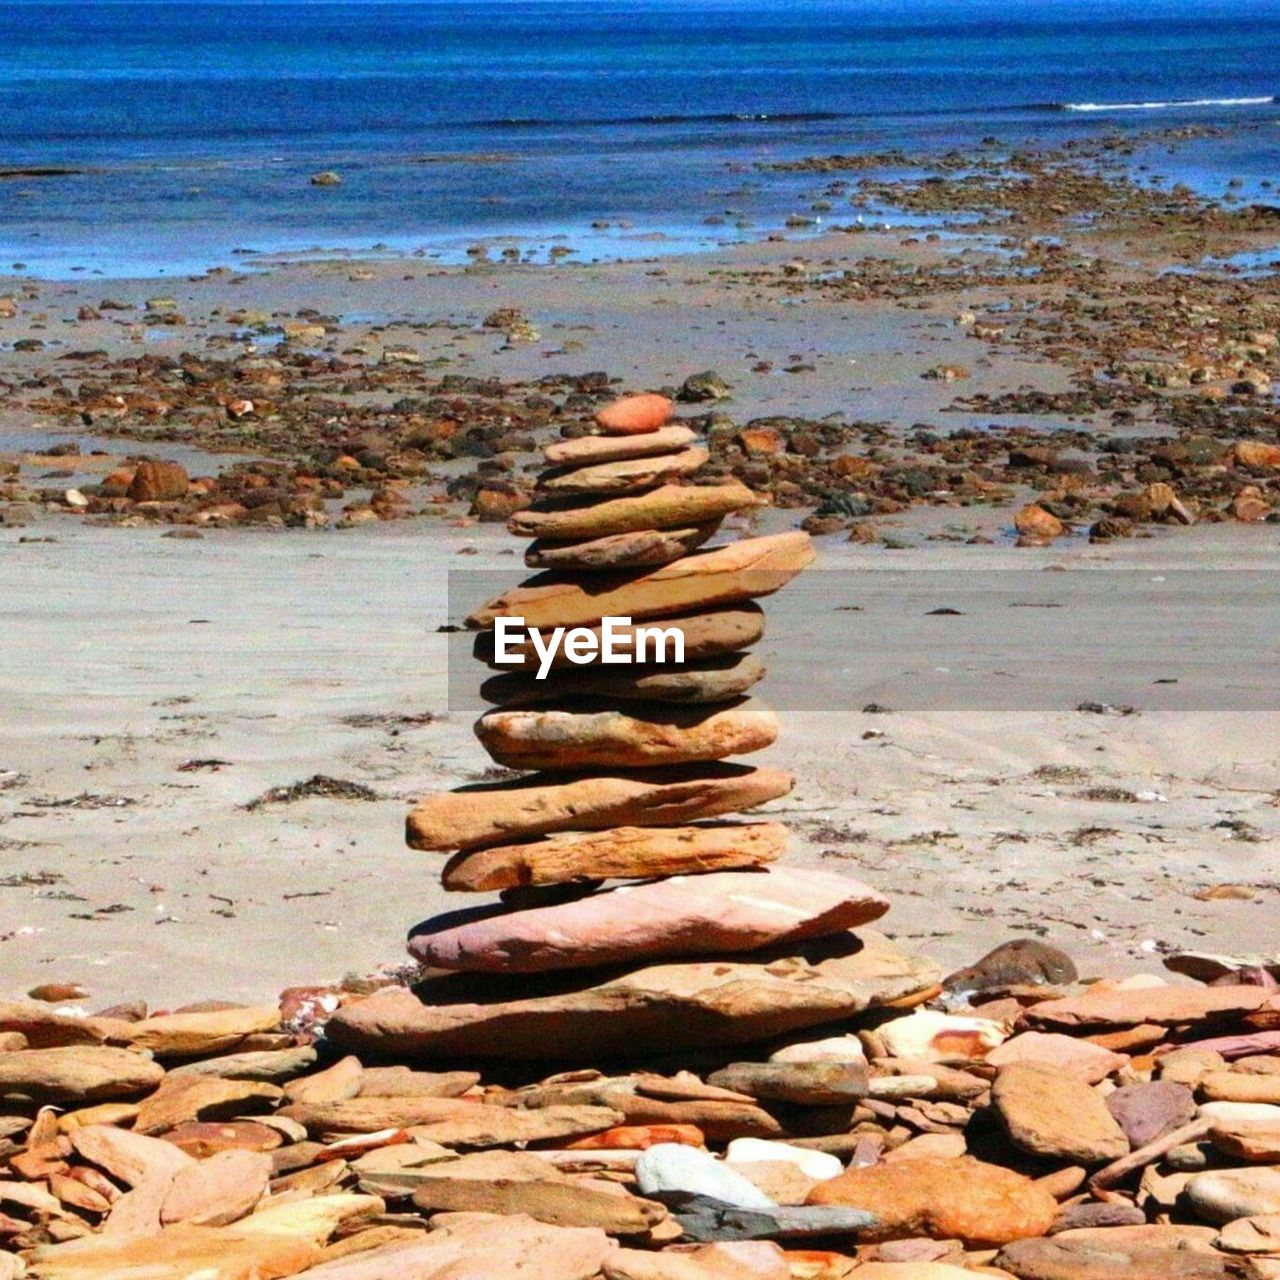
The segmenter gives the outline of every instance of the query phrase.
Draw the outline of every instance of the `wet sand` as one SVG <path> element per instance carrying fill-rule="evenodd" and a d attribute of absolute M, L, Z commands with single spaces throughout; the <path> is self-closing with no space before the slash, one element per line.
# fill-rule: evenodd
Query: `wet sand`
<path fill-rule="evenodd" d="M 466 268 L 436 266 L 421 260 L 292 262 L 238 275 L 223 273 L 185 279 L 40 281 L 36 298 L 5 326 L 4 339 L 37 336 L 49 344 L 42 352 L 4 354 L 5 369 L 15 374 L 49 367 L 71 351 L 100 351 L 111 357 L 172 357 L 206 345 L 238 353 L 236 312 L 261 312 L 278 320 L 310 312 L 339 321 L 341 334 L 308 347 L 375 361 L 387 347 L 409 347 L 430 371 L 516 380 L 601 369 L 632 384 L 677 383 L 702 368 L 721 369 L 733 383 L 733 413 L 744 418 L 777 413 L 818 417 L 837 412 L 908 420 L 938 412 L 953 399 L 956 388 L 919 377 L 930 365 L 973 358 L 975 345 L 952 322 L 957 305 L 951 297 L 908 311 L 885 299 L 851 306 L 846 300 L 795 299 L 771 286 L 788 263 L 803 259 L 816 274 L 835 273 L 868 257 L 937 264 L 963 245 L 926 243 L 906 232 L 758 243 L 705 254 L 627 262 L 546 267 L 494 263 Z M 1016 354 L 982 352 L 987 359 L 966 391 L 1029 382 L 1051 389 L 1067 385 L 1065 376 Z M 537 341 L 509 344 L 502 332 L 481 327 L 485 316 L 503 306 L 518 306 L 540 334 Z M 187 323 L 173 327 L 143 322 L 148 298 L 170 297 Z M 96 307 L 104 298 L 131 306 L 129 311 L 104 310 L 98 320 L 76 320 L 80 307 Z M 1001 291 L 976 288 L 964 300 L 979 308 Z M 278 333 L 253 344 L 267 355 L 279 338 Z M 19 424 L 0 408 L 0 423 L 14 430 Z M 784 368 L 804 363 L 816 368 L 789 375 Z M 774 366 L 764 373 L 753 370 L 763 360 Z"/>

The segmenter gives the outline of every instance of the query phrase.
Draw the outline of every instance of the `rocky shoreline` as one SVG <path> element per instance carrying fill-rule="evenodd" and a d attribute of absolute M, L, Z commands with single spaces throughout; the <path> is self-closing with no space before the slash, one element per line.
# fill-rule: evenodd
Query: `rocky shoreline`
<path fill-rule="evenodd" d="M 449 857 L 442 878 L 452 892 L 501 891 L 499 906 L 442 914 L 410 932 L 410 966 L 369 979 L 284 991 L 278 1002 L 251 1007 L 213 1000 L 157 1013 L 138 1001 L 85 1014 L 83 988 L 50 983 L 0 1007 L 0 1276 L 252 1280 L 259 1277 L 605 1280 L 712 1280 L 745 1271 L 769 1280 L 951 1280 L 979 1274 L 1028 1280 L 1274 1276 L 1280 1213 L 1280 1012 L 1275 963 L 1187 951 L 1165 961 L 1188 985 L 1154 977 L 1082 978 L 1069 954 L 1033 938 L 1014 938 L 951 974 L 868 927 L 892 908 L 887 896 L 839 873 L 785 869 L 786 826 L 725 820 L 788 793 L 790 774 L 726 762 L 774 742 L 778 718 L 724 678 L 760 633 L 739 621 L 814 558 L 806 533 L 782 533 L 700 550 L 655 535 L 742 509 L 757 500 L 745 486 L 670 487 L 690 440 L 667 425 L 675 405 L 650 393 L 602 407 L 589 434 L 547 447 L 535 503 L 511 515 L 510 529 L 560 547 L 563 562 L 473 611 L 479 657 L 494 664 L 484 632 L 509 612 L 532 626 L 591 626 L 613 610 L 690 633 L 700 648 L 675 670 L 644 666 L 585 698 L 567 672 L 542 689 L 491 681 L 475 734 L 494 762 L 540 772 L 422 798 L 407 822 L 412 847 Z"/>
<path fill-rule="evenodd" d="M 812 512 L 810 530 L 869 541 L 924 504 L 992 512 L 1006 528 L 1029 498 L 1042 509 L 1023 520 L 1027 540 L 1083 531 L 1101 540 L 1146 534 L 1153 523 L 1274 519 L 1280 436 L 1272 385 L 1280 372 L 1278 277 L 1263 265 L 1280 236 L 1277 206 L 1197 195 L 1130 170 L 1140 139 L 1038 150 L 990 148 L 971 156 L 906 157 L 925 177 L 837 179 L 809 194 L 834 228 L 807 242 L 774 237 L 721 257 L 544 269 L 482 262 L 456 270 L 406 263 L 318 263 L 250 276 L 216 270 L 160 293 L 143 281 L 105 297 L 87 281 L 68 286 L 18 280 L 0 299 L 0 385 L 7 394 L 0 426 L 37 427 L 58 449 L 0 454 L 0 519 L 11 525 L 51 512 L 131 525 L 159 522 L 189 528 L 342 528 L 422 516 L 500 521 L 532 499 L 537 451 L 559 433 L 573 437 L 625 382 L 675 397 L 709 455 L 698 478 L 740 477 L 782 508 Z M 802 343 L 802 315 L 821 344 L 849 347 L 848 324 L 892 328 L 897 411 L 870 413 L 846 370 L 803 347 L 772 355 L 771 326 Z M 643 308 L 679 305 L 683 297 L 741 328 L 732 362 L 695 335 L 674 379 L 647 333 Z M 223 458 L 209 474 L 137 478 L 146 443 L 202 448 Z M 839 207 L 892 207 L 936 220 L 933 229 L 894 234 L 838 222 Z M 80 455 L 77 434 L 141 442 L 141 451 Z M 592 335 L 619 326 L 614 306 L 634 331 L 634 356 Z M 842 157 L 812 159 L 814 173 L 841 172 Z M 1175 148 L 1198 135 L 1146 138 Z M 781 397 L 790 411 L 751 412 Z M 701 345 L 711 368 L 692 374 Z"/>

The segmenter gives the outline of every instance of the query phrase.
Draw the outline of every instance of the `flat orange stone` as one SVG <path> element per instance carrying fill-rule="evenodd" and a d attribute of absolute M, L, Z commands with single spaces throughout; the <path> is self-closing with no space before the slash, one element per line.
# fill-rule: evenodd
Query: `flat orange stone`
<path fill-rule="evenodd" d="M 565 1150 L 643 1150 L 660 1143 L 670 1143 L 700 1147 L 705 1146 L 705 1135 L 697 1126 L 688 1124 L 655 1124 L 645 1125 L 618 1126 L 565 1144 Z"/>
<path fill-rule="evenodd" d="M 596 425 L 606 433 L 623 435 L 642 434 L 658 430 L 668 422 L 674 410 L 674 403 L 666 397 L 651 392 L 623 397 L 602 409 L 595 416 Z"/>
<path fill-rule="evenodd" d="M 245 1119 L 223 1123 L 209 1122 L 189 1122 L 181 1124 L 160 1135 L 162 1139 L 172 1143 L 196 1158 L 203 1159 L 222 1151 L 241 1150 L 263 1152 L 272 1151 L 284 1143 L 282 1134 L 269 1126 Z"/>

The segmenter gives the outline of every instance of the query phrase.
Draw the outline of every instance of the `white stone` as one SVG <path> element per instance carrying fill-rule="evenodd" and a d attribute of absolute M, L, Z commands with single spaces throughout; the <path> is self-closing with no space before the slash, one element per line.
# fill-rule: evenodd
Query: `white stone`
<path fill-rule="evenodd" d="M 644 1196 L 665 1192 L 684 1192 L 703 1196 L 744 1209 L 755 1210 L 772 1210 L 778 1206 L 741 1174 L 727 1167 L 706 1151 L 681 1144 L 661 1143 L 646 1149 L 636 1161 L 635 1174 L 640 1193 Z"/>
<path fill-rule="evenodd" d="M 1280 1168 L 1261 1166 L 1255 1167 L 1212 1171 L 1194 1175 L 1187 1183 L 1182 1196 L 1201 1220 L 1220 1226 L 1240 1218 L 1280 1213 Z"/>
<path fill-rule="evenodd" d="M 1002 1043 L 1009 1035 L 1001 1023 L 988 1019 L 923 1010 L 919 1010 L 882 1025 L 876 1031 L 889 1056 L 904 1059 L 941 1062 L 946 1060 L 983 1057 Z"/>
<path fill-rule="evenodd" d="M 1213 1101 L 1198 1105 L 1197 1114 L 1198 1118 L 1208 1118 L 1225 1123 L 1262 1121 L 1273 1123 L 1280 1122 L 1280 1105 L 1261 1103 L 1222 1101 Z"/>

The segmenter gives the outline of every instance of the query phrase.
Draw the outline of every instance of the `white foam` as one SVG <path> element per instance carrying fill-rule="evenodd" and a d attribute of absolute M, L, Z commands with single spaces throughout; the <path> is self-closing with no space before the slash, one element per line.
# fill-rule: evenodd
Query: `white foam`
<path fill-rule="evenodd" d="M 1081 102 L 1062 104 L 1065 111 L 1088 113 L 1119 111 L 1151 111 L 1183 108 L 1225 106 L 1246 106 L 1275 104 L 1276 99 L 1273 95 L 1264 96 L 1227 98 L 1207 98 L 1188 100 L 1106 103 Z"/>

